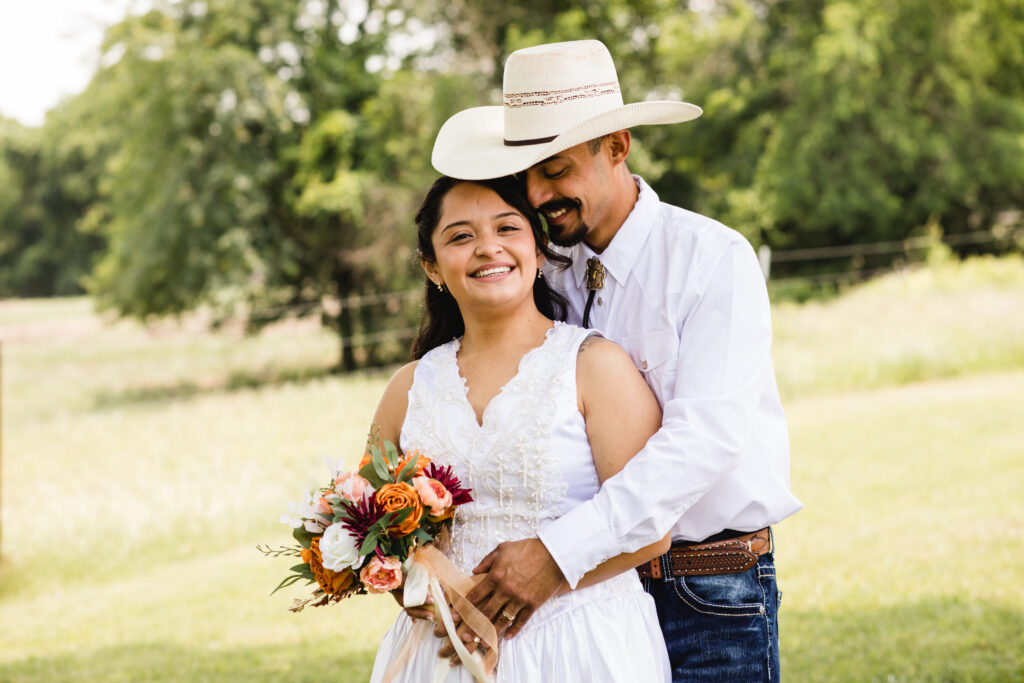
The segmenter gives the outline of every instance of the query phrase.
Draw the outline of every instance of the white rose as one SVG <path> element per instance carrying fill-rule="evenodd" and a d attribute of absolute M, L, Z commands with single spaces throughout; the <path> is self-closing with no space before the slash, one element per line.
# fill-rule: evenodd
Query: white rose
<path fill-rule="evenodd" d="M 339 523 L 328 526 L 321 539 L 319 546 L 322 558 L 322 563 L 325 568 L 337 572 L 347 568 L 358 569 L 363 559 L 358 552 L 357 539 Z"/>

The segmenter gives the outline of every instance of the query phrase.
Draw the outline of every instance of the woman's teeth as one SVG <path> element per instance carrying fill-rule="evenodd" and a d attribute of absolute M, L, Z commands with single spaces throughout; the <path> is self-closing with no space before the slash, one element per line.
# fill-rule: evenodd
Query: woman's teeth
<path fill-rule="evenodd" d="M 503 273 L 510 272 L 512 267 L 506 266 L 502 267 L 498 267 L 481 270 L 474 273 L 471 276 L 476 278 L 480 278 Z"/>

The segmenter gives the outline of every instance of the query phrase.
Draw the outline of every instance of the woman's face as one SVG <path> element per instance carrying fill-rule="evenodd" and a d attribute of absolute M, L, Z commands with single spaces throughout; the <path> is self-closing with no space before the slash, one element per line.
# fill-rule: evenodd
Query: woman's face
<path fill-rule="evenodd" d="M 494 191 L 471 182 L 463 182 L 453 187 L 443 199 L 440 218 L 431 238 L 436 258 L 436 262 L 423 261 L 423 267 L 434 282 L 444 284 L 465 314 L 467 309 L 478 308 L 490 309 L 533 301 L 532 292 L 541 259 L 529 222 L 521 213 L 506 203 Z"/>

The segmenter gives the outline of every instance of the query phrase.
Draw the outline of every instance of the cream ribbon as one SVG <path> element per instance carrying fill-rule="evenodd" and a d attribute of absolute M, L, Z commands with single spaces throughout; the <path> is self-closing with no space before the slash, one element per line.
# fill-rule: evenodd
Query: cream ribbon
<path fill-rule="evenodd" d="M 497 663 L 498 636 L 494 625 L 465 597 L 483 577 L 468 577 L 455 567 L 447 557 L 433 546 L 426 546 L 417 550 L 407 563 L 407 570 L 402 602 L 406 608 L 424 605 L 429 594 L 433 596 L 435 614 L 444 626 L 462 664 L 478 683 L 493 683 L 492 673 Z M 412 631 L 387 668 L 383 681 L 388 683 L 402 670 L 431 628 L 430 622 L 416 623 Z M 488 649 L 482 656 L 479 649 L 471 655 L 459 637 L 448 604 L 449 600 L 462 616 L 464 623 L 481 638 L 481 645 Z M 433 676 L 434 683 L 441 683 L 450 671 L 448 660 L 439 658 Z"/>

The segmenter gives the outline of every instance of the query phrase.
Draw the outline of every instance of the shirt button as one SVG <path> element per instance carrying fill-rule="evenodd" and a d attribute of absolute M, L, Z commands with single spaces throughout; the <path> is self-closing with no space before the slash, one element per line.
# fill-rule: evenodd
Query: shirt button
<path fill-rule="evenodd" d="M 647 361 L 642 361 L 642 369 L 647 371 L 648 365 Z"/>
<path fill-rule="evenodd" d="M 597 303 L 599 305 L 603 304 L 603 298 L 598 296 Z"/>

